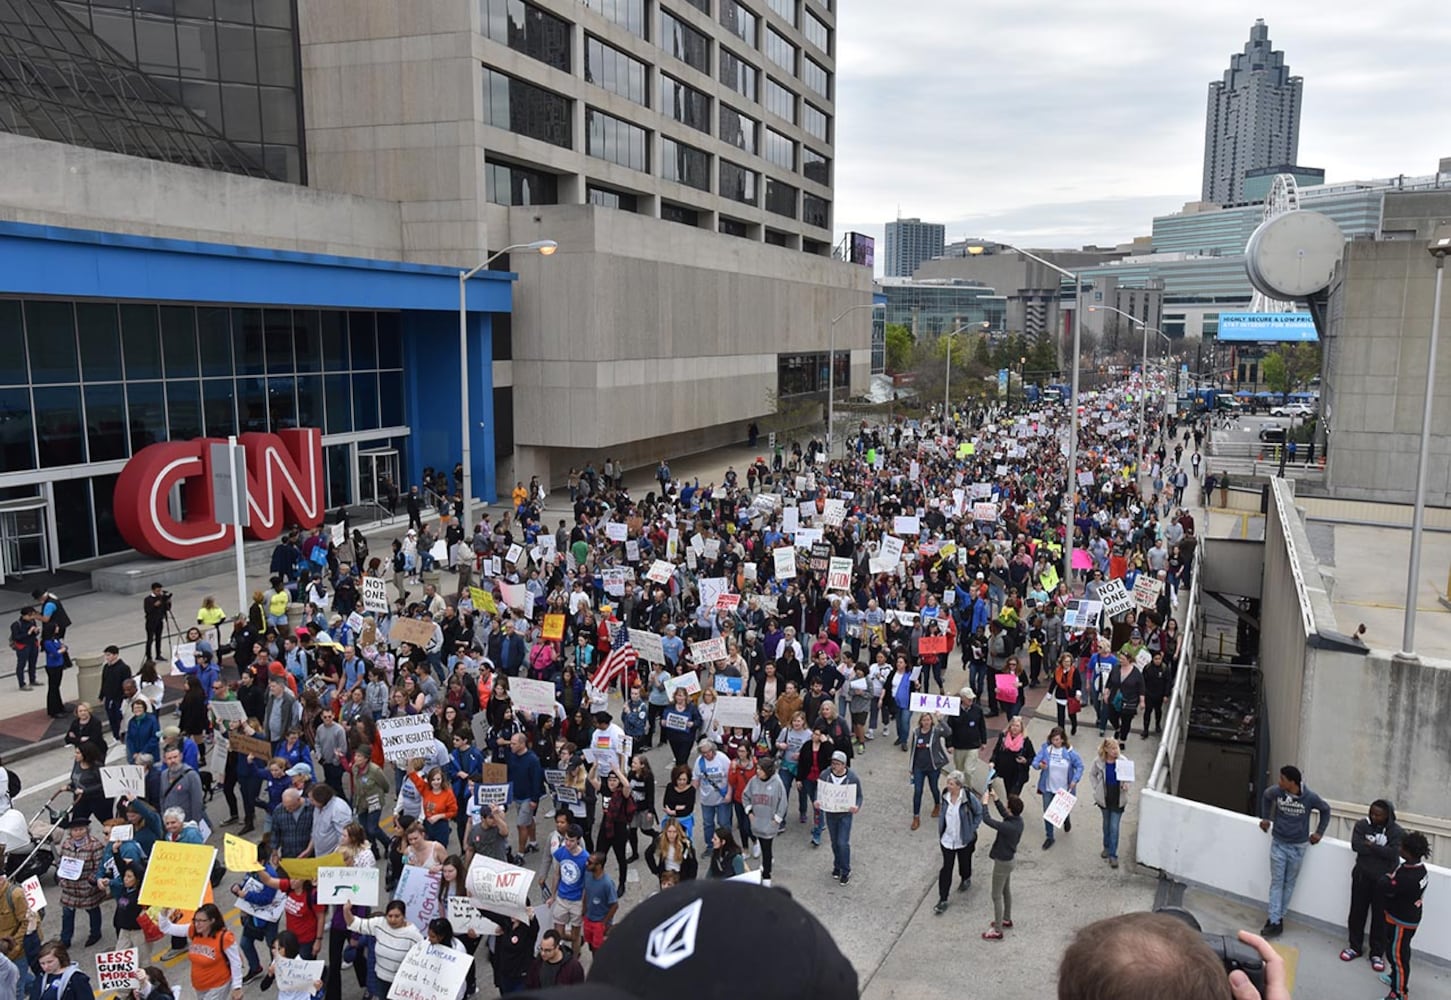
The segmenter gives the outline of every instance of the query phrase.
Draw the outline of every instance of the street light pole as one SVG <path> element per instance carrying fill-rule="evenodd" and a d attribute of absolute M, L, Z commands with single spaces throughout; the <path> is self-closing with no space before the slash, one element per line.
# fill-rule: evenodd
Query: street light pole
<path fill-rule="evenodd" d="M 467 303 L 467 281 L 502 256 L 515 250 L 532 250 L 544 256 L 552 255 L 558 248 L 554 240 L 538 240 L 525 244 L 511 245 L 491 255 L 482 263 L 470 270 L 459 272 L 458 288 L 459 296 L 459 341 L 462 480 L 462 500 L 461 523 L 465 539 L 471 537 L 473 528 L 471 520 L 472 481 L 471 458 L 471 423 L 470 414 Z"/>
<path fill-rule="evenodd" d="M 834 400 L 835 342 L 835 332 L 837 323 L 849 313 L 862 309 L 885 309 L 885 303 L 866 303 L 849 307 L 832 319 L 829 332 L 828 375 L 828 387 L 826 439 L 827 457 L 831 458 L 833 450 L 834 418 Z"/>
<path fill-rule="evenodd" d="M 1445 257 L 1451 252 L 1451 234 L 1432 243 L 1428 249 L 1435 259 L 1436 271 L 1426 374 L 1425 397 L 1419 447 L 1403 631 L 1402 650 L 1404 656 L 1413 656 L 1424 518 L 1425 494 L 1431 433 Z M 1439 226 L 1438 235 L 1448 228 Z"/>
<path fill-rule="evenodd" d="M 1139 396 L 1138 441 L 1138 465 L 1141 470 L 1147 456 L 1147 444 L 1145 437 L 1148 353 L 1148 335 L 1151 330 L 1167 342 L 1169 338 L 1158 329 L 1151 326 L 1129 313 L 1112 306 L 1095 306 L 1090 308 L 1091 312 L 1101 309 L 1115 313 L 1128 319 L 1132 325 L 1141 328 L 1143 335 L 1141 374 L 1141 390 Z"/>

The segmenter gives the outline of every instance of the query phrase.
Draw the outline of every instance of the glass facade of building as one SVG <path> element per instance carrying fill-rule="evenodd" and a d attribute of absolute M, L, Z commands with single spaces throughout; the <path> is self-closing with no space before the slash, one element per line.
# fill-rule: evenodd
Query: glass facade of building
<path fill-rule="evenodd" d="M 828 370 L 828 352 L 778 354 L 778 397 L 785 398 L 819 393 L 825 395 L 833 377 Z M 841 395 L 850 386 L 850 351 L 839 351 L 834 354 L 835 367 L 834 382 L 837 395 Z"/>
<path fill-rule="evenodd" d="M 994 330 L 1004 329 L 1006 321 L 1006 299 L 991 288 L 980 284 L 944 282 L 914 282 L 910 283 L 884 283 L 877 288 L 886 298 L 884 322 L 905 325 L 919 337 L 932 337 L 949 332 L 961 326 L 988 322 Z"/>
<path fill-rule="evenodd" d="M 298 183 L 306 182 L 295 5 L 289 0 L 170 0 L 164 3 L 119 3 L 114 0 L 0 0 L 0 131 L 203 168 Z"/>

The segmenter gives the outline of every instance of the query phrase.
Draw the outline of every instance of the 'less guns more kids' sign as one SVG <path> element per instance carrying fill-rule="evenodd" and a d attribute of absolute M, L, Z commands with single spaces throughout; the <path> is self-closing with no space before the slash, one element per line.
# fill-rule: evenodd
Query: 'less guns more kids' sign
<path fill-rule="evenodd" d="M 123 538 L 136 550 L 159 558 L 178 559 L 223 552 L 234 544 L 233 525 L 220 523 L 215 483 L 229 483 L 224 439 L 205 438 L 152 444 L 135 453 L 119 474 L 114 492 L 116 525 Z M 246 537 L 262 541 L 278 538 L 288 523 L 310 528 L 321 525 L 325 511 L 321 431 L 315 428 L 280 430 L 276 434 L 246 433 L 238 437 L 239 448 L 244 452 L 245 480 Z M 186 514 L 180 521 L 171 515 L 168 497 L 173 487 L 181 486 Z M 220 445 L 221 467 L 215 462 L 213 445 Z"/>

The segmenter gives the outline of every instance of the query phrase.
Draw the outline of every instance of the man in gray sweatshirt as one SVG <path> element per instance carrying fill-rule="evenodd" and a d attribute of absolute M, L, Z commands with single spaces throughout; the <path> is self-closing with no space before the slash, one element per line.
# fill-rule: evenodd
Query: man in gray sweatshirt
<path fill-rule="evenodd" d="M 1322 798 L 1304 786 L 1300 770 L 1291 764 L 1280 768 L 1278 784 L 1264 791 L 1261 807 L 1261 830 L 1272 834 L 1270 853 L 1270 884 L 1267 921 L 1261 931 L 1263 937 L 1278 937 L 1283 931 L 1283 916 L 1291 898 L 1307 847 L 1320 841 L 1330 821 L 1330 808 Z M 1320 814 L 1315 832 L 1310 832 L 1310 814 L 1313 810 Z"/>
<path fill-rule="evenodd" d="M 743 804 L 750 821 L 752 834 L 760 845 L 762 865 L 762 885 L 771 885 L 773 842 L 787 813 L 788 799 L 783 782 L 777 774 L 774 759 L 767 757 L 758 760 L 755 773 L 744 789 Z"/>

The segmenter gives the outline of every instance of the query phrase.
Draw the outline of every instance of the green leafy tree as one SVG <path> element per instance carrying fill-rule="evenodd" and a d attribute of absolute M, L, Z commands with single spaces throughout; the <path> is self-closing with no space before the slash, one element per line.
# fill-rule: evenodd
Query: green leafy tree
<path fill-rule="evenodd" d="M 915 342 L 909 327 L 904 324 L 887 323 L 885 327 L 886 359 L 886 369 L 889 374 L 896 374 L 907 371 L 911 366 Z"/>
<path fill-rule="evenodd" d="M 1290 391 L 1291 383 L 1290 367 L 1284 354 L 1279 348 L 1266 354 L 1260 362 L 1260 369 L 1262 380 L 1271 392 L 1285 393 Z"/>

